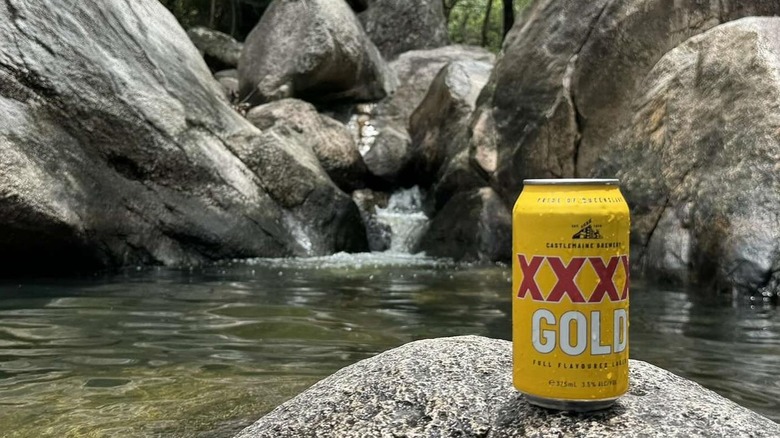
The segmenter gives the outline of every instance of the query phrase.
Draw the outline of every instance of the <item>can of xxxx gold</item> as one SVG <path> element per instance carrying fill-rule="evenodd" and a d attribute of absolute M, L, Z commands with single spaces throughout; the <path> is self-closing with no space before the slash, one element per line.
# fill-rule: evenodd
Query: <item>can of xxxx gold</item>
<path fill-rule="evenodd" d="M 513 209 L 513 290 L 513 385 L 525 395 L 530 403 L 547 408 L 574 411 L 587 411 L 607 408 L 628 389 L 629 236 L 630 221 L 628 208 L 615 179 L 559 179 L 555 180 L 524 180 L 524 188 Z"/>

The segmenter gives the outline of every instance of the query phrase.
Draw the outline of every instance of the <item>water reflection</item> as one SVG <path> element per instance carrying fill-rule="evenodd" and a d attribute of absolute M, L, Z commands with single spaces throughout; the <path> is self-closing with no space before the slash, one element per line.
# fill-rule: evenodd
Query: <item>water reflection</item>
<path fill-rule="evenodd" d="M 415 339 L 466 334 L 474 334 L 507 339 L 510 335 L 509 273 L 506 268 L 467 266 L 408 256 L 342 256 L 304 260 L 253 261 L 195 271 L 150 270 L 92 279 L 0 286 L 0 436 L 177 436 L 231 436 L 235 431 L 320 378 L 348 364 Z M 709 301 L 692 301 L 688 295 L 674 291 L 648 290 L 638 285 L 632 292 L 631 355 L 695 379 L 721 393 L 778 421 L 780 392 L 775 376 L 780 368 L 780 321 L 774 309 L 757 311 Z"/>

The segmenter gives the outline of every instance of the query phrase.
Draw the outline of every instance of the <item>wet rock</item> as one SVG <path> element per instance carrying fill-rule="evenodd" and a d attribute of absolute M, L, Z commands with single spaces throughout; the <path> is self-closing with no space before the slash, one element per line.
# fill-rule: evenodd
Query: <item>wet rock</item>
<path fill-rule="evenodd" d="M 218 31 L 204 27 L 197 27 L 189 29 L 187 34 L 193 43 L 204 57 L 207 63 L 213 71 L 217 71 L 231 68 L 235 68 L 238 64 L 243 45 L 230 36 Z"/>
<path fill-rule="evenodd" d="M 316 103 L 331 103 L 341 101 L 364 101 L 381 99 L 394 89 L 395 79 L 376 48 L 365 33 L 360 23 L 345 1 L 326 0 L 288 0 L 273 2 L 247 38 L 239 64 L 240 95 L 242 99 L 256 105 L 284 98 L 293 97 Z"/>
<path fill-rule="evenodd" d="M 436 76 L 423 100 L 410 117 L 409 130 L 412 141 L 410 172 L 412 176 L 418 178 L 415 183 L 427 186 L 435 180 L 443 163 L 451 160 L 458 154 L 468 149 L 468 124 L 476 105 L 476 100 L 487 81 L 493 67 L 491 63 L 478 61 L 455 61 L 447 64 Z"/>
<path fill-rule="evenodd" d="M 313 105 L 297 99 L 285 99 L 253 108 L 247 114 L 247 119 L 254 125 L 264 131 L 269 131 L 282 138 L 287 138 L 296 143 L 303 145 L 313 151 L 320 163 L 331 178 L 339 187 L 348 192 L 364 187 L 368 174 L 368 170 L 351 135 L 343 124 L 327 116 L 319 114 Z"/>
<path fill-rule="evenodd" d="M 780 263 L 780 142 L 775 134 L 780 117 L 770 109 L 780 105 L 780 81 L 774 73 L 780 66 L 780 18 L 747 18 L 719 26 L 689 40 L 665 55 L 647 75 L 632 106 L 633 120 L 607 145 L 613 152 L 599 173 L 617 175 L 623 180 L 623 191 L 632 209 L 634 264 L 643 272 L 677 283 L 688 283 L 757 295 L 779 293 Z"/>
<path fill-rule="evenodd" d="M 394 94 L 371 107 L 366 122 L 371 128 L 373 136 L 372 140 L 364 143 L 365 150 L 370 152 L 376 143 L 382 150 L 373 154 L 380 156 L 391 155 L 398 158 L 392 168 L 382 166 L 382 177 L 389 181 L 396 182 L 402 178 L 400 173 L 411 160 L 410 139 L 408 131 L 409 118 L 424 99 L 434 79 L 441 69 L 450 62 L 459 60 L 492 63 L 495 57 L 486 50 L 481 48 L 455 45 L 429 50 L 407 51 L 390 64 L 399 79 L 399 85 Z M 367 151 L 364 155 L 369 168 L 372 168 L 371 159 Z"/>
<path fill-rule="evenodd" d="M 581 436 L 660 437 L 678 436 L 693 437 L 732 436 L 772 437 L 780 435 L 780 426 L 768 419 L 736 404 L 697 384 L 642 361 L 630 360 L 631 389 L 610 409 L 587 414 L 576 414 L 551 411 L 532 406 L 511 386 L 511 342 L 474 336 L 462 336 L 413 342 L 342 369 L 274 410 L 240 433 L 236 438 L 334 436 L 354 437 L 407 436 L 413 437 L 450 436 L 473 437 Z"/>
<path fill-rule="evenodd" d="M 511 252 L 512 221 L 510 212 L 501 199 L 491 188 L 485 187 L 467 192 L 460 192 L 453 196 L 435 216 L 419 244 L 418 250 L 435 257 L 450 257 L 460 261 L 509 261 Z"/>
<path fill-rule="evenodd" d="M 386 59 L 395 59 L 399 54 L 412 50 L 430 49 L 445 46 L 449 43 L 447 25 L 443 9 L 443 3 L 438 0 L 407 0 L 403 1 L 389 0 L 365 0 L 368 7 L 359 17 L 367 33 Z"/>
<path fill-rule="evenodd" d="M 318 163 L 300 152 L 301 147 L 263 134 L 229 107 L 199 53 L 173 18 L 156 0 L 129 1 L 108 0 L 101 2 L 77 2 L 63 8 L 52 2 L 20 1 L 0 3 L 0 114 L 4 121 L 0 127 L 0 272 L 18 274 L 27 269 L 42 272 L 141 264 L 181 265 L 227 258 L 318 254 L 365 249 L 367 242 L 355 203 L 332 183 Z"/>
<path fill-rule="evenodd" d="M 366 228 L 369 250 L 373 252 L 378 252 L 385 251 L 390 248 L 392 230 L 388 224 L 379 220 L 377 216 L 378 208 L 383 209 L 388 207 L 390 195 L 387 193 L 374 191 L 370 189 L 364 189 L 353 191 L 352 197 L 359 209 Z"/>

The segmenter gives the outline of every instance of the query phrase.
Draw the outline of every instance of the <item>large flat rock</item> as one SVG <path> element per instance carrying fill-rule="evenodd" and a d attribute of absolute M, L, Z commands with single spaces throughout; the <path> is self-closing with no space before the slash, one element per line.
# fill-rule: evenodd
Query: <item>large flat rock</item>
<path fill-rule="evenodd" d="M 342 369 L 276 409 L 240 433 L 236 438 L 281 437 L 392 437 L 557 437 L 561 436 L 606 437 L 773 437 L 780 436 L 780 425 L 690 381 L 647 363 L 634 360 L 630 362 L 631 389 L 611 409 L 587 414 L 573 414 L 532 407 L 511 385 L 511 342 L 474 336 L 464 336 L 413 342 Z"/>

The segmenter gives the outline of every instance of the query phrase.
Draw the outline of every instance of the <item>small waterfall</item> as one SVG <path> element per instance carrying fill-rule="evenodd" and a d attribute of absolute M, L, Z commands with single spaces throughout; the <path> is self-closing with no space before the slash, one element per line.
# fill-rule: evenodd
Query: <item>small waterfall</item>
<path fill-rule="evenodd" d="M 423 212 L 422 205 L 422 195 L 418 186 L 414 187 L 397 191 L 390 196 L 387 207 L 383 208 L 378 206 L 375 209 L 375 217 L 377 222 L 385 226 L 378 227 L 379 232 L 390 234 L 388 236 L 380 236 L 380 240 L 389 240 L 388 252 L 401 253 L 411 253 L 427 227 L 429 219 Z"/>

